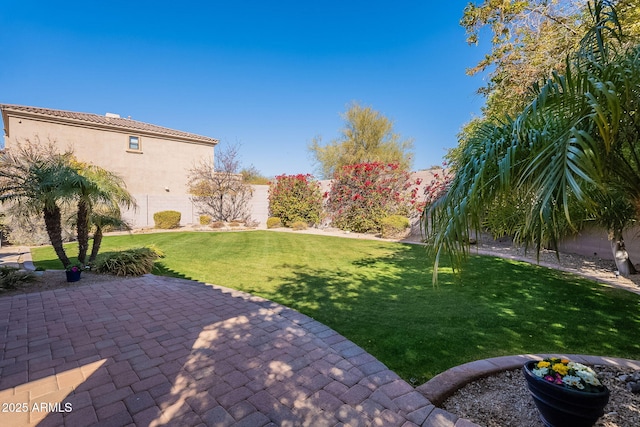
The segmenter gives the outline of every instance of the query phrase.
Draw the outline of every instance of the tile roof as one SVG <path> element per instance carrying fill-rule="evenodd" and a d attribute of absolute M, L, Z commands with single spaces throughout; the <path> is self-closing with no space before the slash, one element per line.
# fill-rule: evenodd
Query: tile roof
<path fill-rule="evenodd" d="M 43 116 L 53 118 L 58 118 L 63 120 L 72 122 L 90 124 L 126 130 L 166 136 L 187 140 L 207 143 L 214 145 L 219 142 L 217 139 L 163 127 L 126 118 L 99 115 L 88 113 L 75 112 L 36 107 L 6 104 L 0 104 L 3 115 L 8 111 L 27 113 L 32 116 Z"/>

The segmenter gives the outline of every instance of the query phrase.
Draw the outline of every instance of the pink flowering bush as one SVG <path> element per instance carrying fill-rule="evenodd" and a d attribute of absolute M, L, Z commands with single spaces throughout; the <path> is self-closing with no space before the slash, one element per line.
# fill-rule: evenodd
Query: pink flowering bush
<path fill-rule="evenodd" d="M 314 225 L 320 222 L 322 210 L 322 196 L 319 183 L 309 174 L 299 174 L 295 175 L 281 175 L 276 177 L 275 182 L 270 183 L 269 192 L 269 208 L 270 216 L 279 218 L 283 226 L 289 226 L 295 222 L 301 221 L 310 225 Z"/>
<path fill-rule="evenodd" d="M 434 173 L 432 179 L 425 187 L 424 193 L 425 197 L 424 202 L 424 206 L 429 206 L 443 196 L 448 190 L 454 176 L 446 169 L 446 163 L 444 163 L 441 173 Z"/>
<path fill-rule="evenodd" d="M 336 172 L 331 190 L 324 195 L 327 200 L 326 208 L 332 220 L 333 225 L 341 229 L 359 232 L 380 232 L 382 227 L 382 220 L 392 215 L 411 216 L 422 208 L 417 201 L 420 181 L 411 182 L 408 173 L 400 169 L 397 163 L 370 162 L 344 166 Z"/>

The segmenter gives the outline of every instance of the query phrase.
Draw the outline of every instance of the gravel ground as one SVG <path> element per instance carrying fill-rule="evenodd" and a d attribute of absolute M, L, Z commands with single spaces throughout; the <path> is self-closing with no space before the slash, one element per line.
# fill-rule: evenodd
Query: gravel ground
<path fill-rule="evenodd" d="M 459 390 L 442 404 L 442 408 L 460 417 L 465 418 L 483 427 L 543 427 L 533 400 L 528 390 L 522 371 L 518 370 L 506 371 L 471 383 Z M 605 409 L 605 414 L 595 425 L 601 427 L 635 427 L 640 426 L 640 394 L 634 394 L 626 388 L 627 384 L 618 378 L 623 374 L 632 375 L 633 371 L 601 366 L 593 367 L 611 393 L 609 402 Z"/>

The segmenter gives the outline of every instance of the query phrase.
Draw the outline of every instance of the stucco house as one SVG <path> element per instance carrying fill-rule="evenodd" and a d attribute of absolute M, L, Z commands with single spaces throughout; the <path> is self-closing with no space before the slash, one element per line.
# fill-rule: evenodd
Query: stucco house
<path fill-rule="evenodd" d="M 201 160 L 207 158 L 212 160 L 217 139 L 137 121 L 109 113 L 102 115 L 17 105 L 0 104 L 5 135 L 4 142 L 6 149 L 26 140 L 45 142 L 51 141 L 63 150 L 70 148 L 79 160 L 89 162 L 119 174 L 124 180 L 130 193 L 136 198 L 138 209 L 124 213 L 124 217 L 135 227 L 153 226 L 153 213 L 170 209 L 182 212 L 182 224 L 197 222 L 198 214 L 188 194 L 188 170 Z"/>

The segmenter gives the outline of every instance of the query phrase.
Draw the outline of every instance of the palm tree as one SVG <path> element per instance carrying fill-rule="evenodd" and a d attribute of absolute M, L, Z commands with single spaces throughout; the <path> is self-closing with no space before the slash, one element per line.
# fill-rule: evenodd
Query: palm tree
<path fill-rule="evenodd" d="M 469 230 L 480 230 L 486 209 L 505 195 L 517 194 L 524 202 L 524 215 L 515 234 L 515 240 L 535 247 L 538 253 L 543 245 L 556 243 L 570 229 L 576 229 L 581 221 L 592 220 L 608 229 L 616 265 L 622 275 L 632 274 L 634 270 L 624 246 L 622 231 L 637 217 L 640 206 L 640 116 L 638 109 L 640 101 L 640 45 L 625 52 L 620 51 L 621 33 L 614 6 L 609 2 L 600 0 L 588 5 L 595 24 L 583 39 L 580 50 L 568 59 L 566 75 L 555 74 L 544 84 L 534 86 L 535 99 L 514 119 L 506 118 L 496 123 L 485 122 L 476 129 L 463 150 L 455 177 L 448 192 L 425 212 L 423 225 L 432 243 L 431 249 L 436 258 L 435 281 L 440 257 L 443 252 L 450 252 L 457 266 L 467 253 Z"/>
<path fill-rule="evenodd" d="M 120 218 L 120 205 L 129 208 L 135 206 L 135 199 L 127 190 L 123 179 L 116 174 L 98 166 L 80 162 L 74 159 L 71 165 L 84 180 L 78 182 L 77 193 L 77 218 L 76 222 L 78 243 L 78 261 L 85 265 L 89 244 L 89 228 L 92 211 L 96 206 L 103 206 L 103 210 L 108 210 L 113 218 Z"/>
<path fill-rule="evenodd" d="M 70 261 L 66 254 L 63 246 L 60 204 L 73 198 L 74 190 L 83 179 L 69 164 L 71 153 L 57 153 L 53 144 L 40 144 L 36 142 L 27 141 L 19 146 L 15 153 L 5 149 L 0 155 L 0 202 L 14 201 L 27 212 L 43 216 L 47 233 L 55 252 L 65 268 L 70 265 Z"/>
<path fill-rule="evenodd" d="M 97 257 L 101 245 L 104 228 L 109 227 L 126 228 L 128 231 L 130 228 L 129 224 L 121 218 L 120 211 L 118 207 L 107 208 L 106 206 L 95 208 L 91 213 L 89 222 L 95 226 L 95 231 L 93 237 L 93 241 L 92 250 L 89 259 L 89 264 L 93 264 Z"/>

